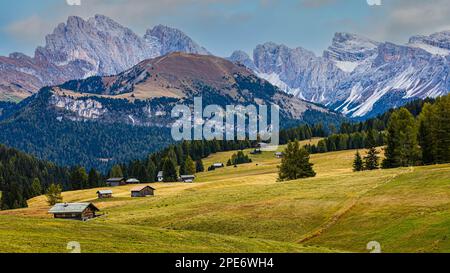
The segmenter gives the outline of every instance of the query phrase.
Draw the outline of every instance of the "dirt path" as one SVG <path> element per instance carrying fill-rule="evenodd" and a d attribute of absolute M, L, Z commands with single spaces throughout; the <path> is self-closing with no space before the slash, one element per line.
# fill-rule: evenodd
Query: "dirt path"
<path fill-rule="evenodd" d="M 304 243 L 308 241 L 321 235 L 333 226 L 349 212 L 360 200 L 363 197 L 370 192 L 374 190 L 391 182 L 401 175 L 408 173 L 412 173 L 415 168 L 411 167 L 406 171 L 402 171 L 394 175 L 387 180 L 381 183 L 367 189 L 363 191 L 356 196 L 344 202 L 343 206 L 328 220 L 319 227 L 304 235 L 305 236 L 296 242 L 298 243 Z"/>

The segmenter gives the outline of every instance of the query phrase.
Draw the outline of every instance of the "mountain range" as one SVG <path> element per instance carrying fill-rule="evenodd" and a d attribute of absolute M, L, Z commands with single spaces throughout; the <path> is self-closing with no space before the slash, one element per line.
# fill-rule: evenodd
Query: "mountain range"
<path fill-rule="evenodd" d="M 364 119 L 374 116 L 418 98 L 435 97 L 449 93 L 450 30 L 426 36 L 413 36 L 406 45 L 398 45 L 387 42 L 378 42 L 358 35 L 346 33 L 336 33 L 330 46 L 319 56 L 301 47 L 293 48 L 271 42 L 256 46 L 251 57 L 246 53 L 238 50 L 226 59 L 246 66 L 257 75 L 298 98 L 315 103 L 322 104 L 351 118 Z M 47 36 L 45 46 L 37 48 L 33 58 L 20 53 L 13 53 L 8 57 L 0 57 L 0 100 L 19 101 L 35 93 L 42 87 L 59 85 L 67 81 L 99 76 L 117 75 L 145 60 L 162 56 L 174 52 L 181 52 L 205 55 L 212 55 L 209 51 L 194 41 L 180 30 L 160 25 L 147 30 L 142 37 L 111 19 L 100 14 L 86 20 L 75 16 L 69 17 L 66 23 L 60 23 L 51 34 Z"/>
<path fill-rule="evenodd" d="M 158 57 L 168 53 L 178 51 L 201 54 L 210 54 L 207 50 L 200 46 L 182 32 L 176 29 L 160 25 L 147 30 L 145 35 L 141 37 L 128 28 L 121 25 L 106 16 L 98 15 L 87 20 L 75 16 L 69 17 L 66 23 L 61 23 L 54 29 L 53 33 L 46 36 L 46 43 L 44 47 L 37 47 L 33 58 L 20 53 L 13 53 L 8 57 L 0 57 L 0 99 L 17 101 L 36 93 L 41 87 L 57 85 L 73 79 L 82 79 L 94 76 L 116 75 L 146 59 Z"/>
<path fill-rule="evenodd" d="M 336 33 L 330 47 L 323 52 L 322 56 L 317 56 L 312 52 L 300 47 L 296 48 L 290 48 L 284 45 L 269 43 L 256 46 L 253 52 L 253 58 L 241 51 L 235 52 L 227 59 L 244 64 L 258 75 L 291 94 L 305 100 L 322 104 L 349 117 L 361 119 L 375 116 L 382 113 L 391 108 L 399 107 L 412 100 L 429 97 L 433 98 L 447 94 L 450 89 L 449 69 L 450 65 L 450 30 L 426 36 L 413 36 L 406 45 L 398 45 L 387 42 L 377 42 L 361 36 L 347 33 Z"/>
<path fill-rule="evenodd" d="M 246 67 L 215 56 L 176 52 L 159 57 L 146 60 L 116 75 L 106 76 L 92 76 L 85 79 L 67 81 L 62 84 L 44 88 L 16 105 L 6 104 L 0 105 L 4 111 L 0 118 L 0 143 L 13 147 L 65 166 L 72 166 L 83 162 L 83 166 L 106 170 L 113 164 L 143 158 L 152 152 L 173 143 L 170 133 L 171 126 L 176 119 L 171 117 L 171 111 L 175 105 L 184 105 L 193 108 L 193 97 L 202 97 L 204 106 L 213 104 L 222 106 L 233 105 L 275 104 L 280 106 L 281 127 L 303 123 L 339 123 L 344 119 L 340 114 L 330 111 L 325 107 L 304 101 L 282 91 L 265 80 L 258 77 Z"/>

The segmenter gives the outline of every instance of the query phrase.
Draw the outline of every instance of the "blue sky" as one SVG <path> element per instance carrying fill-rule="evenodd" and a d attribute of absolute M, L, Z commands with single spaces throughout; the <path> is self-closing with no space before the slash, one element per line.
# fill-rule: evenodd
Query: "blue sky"
<path fill-rule="evenodd" d="M 7 55 L 12 52 L 22 52 L 32 55 L 36 47 L 44 44 L 44 38 L 58 23 L 65 22 L 69 15 L 78 15 L 85 18 L 98 14 L 104 14 L 142 35 L 146 29 L 158 24 L 164 24 L 181 29 L 199 43 L 215 54 L 221 56 L 229 56 L 234 49 L 241 49 L 250 53 L 257 44 L 269 41 L 286 44 L 291 47 L 301 46 L 320 54 L 330 43 L 335 32 L 350 32 L 364 35 L 375 40 L 405 43 L 410 36 L 418 34 L 430 34 L 437 31 L 450 30 L 450 8 L 447 0 L 37 0 L 0 1 L 0 55 Z M 66 1 L 81 1 L 81 5 L 68 5 Z M 381 5 L 369 5 L 367 1 L 374 2 L 381 2 Z"/>

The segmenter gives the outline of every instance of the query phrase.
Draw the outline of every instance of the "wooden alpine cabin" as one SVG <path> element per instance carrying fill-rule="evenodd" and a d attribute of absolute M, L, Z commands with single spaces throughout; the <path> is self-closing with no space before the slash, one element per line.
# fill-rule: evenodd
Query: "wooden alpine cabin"
<path fill-rule="evenodd" d="M 141 197 L 154 196 L 154 191 L 156 190 L 152 187 L 148 186 L 138 186 L 140 187 L 136 187 L 131 190 L 131 197 Z"/>
<path fill-rule="evenodd" d="M 52 207 L 49 211 L 49 213 L 54 215 L 54 218 L 59 219 L 65 219 L 78 220 L 85 221 L 96 217 L 96 213 L 100 210 L 91 203 L 58 203 Z"/>
<path fill-rule="evenodd" d="M 119 186 L 126 185 L 126 181 L 125 178 L 109 178 L 106 182 L 107 185 L 111 187 L 115 187 Z"/>
<path fill-rule="evenodd" d="M 180 182 L 189 183 L 193 183 L 196 177 L 195 175 L 181 175 L 180 178 Z"/>
<path fill-rule="evenodd" d="M 139 180 L 134 178 L 129 178 L 131 179 L 126 180 L 126 184 L 140 184 L 140 181 Z"/>
<path fill-rule="evenodd" d="M 98 199 L 101 199 L 112 198 L 112 196 L 113 192 L 110 190 L 99 190 L 98 192 L 97 190 Z"/>

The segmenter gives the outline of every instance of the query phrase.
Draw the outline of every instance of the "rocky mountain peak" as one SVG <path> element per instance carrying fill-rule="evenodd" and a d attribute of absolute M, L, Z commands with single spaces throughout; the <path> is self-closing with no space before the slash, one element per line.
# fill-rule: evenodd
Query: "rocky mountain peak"
<path fill-rule="evenodd" d="M 183 32 L 177 29 L 162 25 L 158 25 L 150 29 L 148 29 L 144 37 L 148 41 L 155 41 L 155 38 L 160 44 L 160 55 L 165 55 L 171 52 L 182 52 L 199 54 L 206 55 L 210 55 L 210 53 L 204 48 L 199 45 Z"/>

